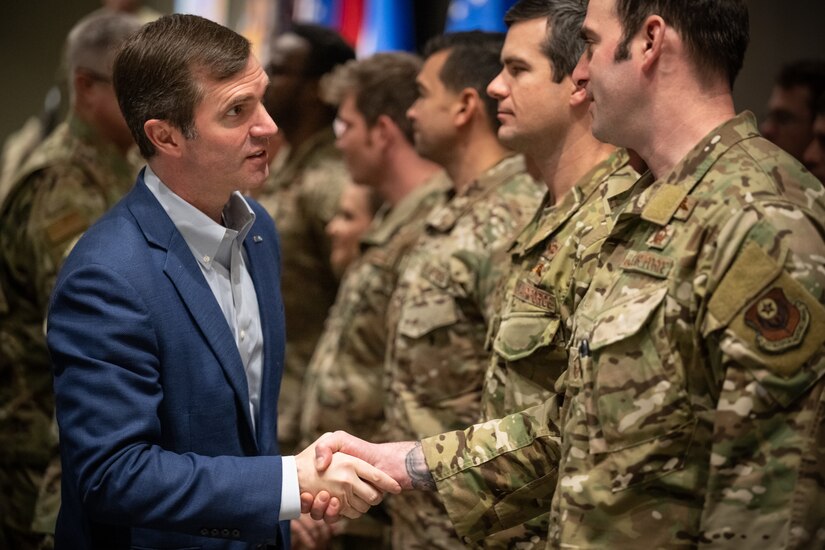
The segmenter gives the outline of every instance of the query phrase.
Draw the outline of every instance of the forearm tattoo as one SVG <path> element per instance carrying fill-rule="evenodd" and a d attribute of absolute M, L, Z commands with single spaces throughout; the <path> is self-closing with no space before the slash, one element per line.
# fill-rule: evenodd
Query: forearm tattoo
<path fill-rule="evenodd" d="M 427 465 L 424 456 L 421 442 L 416 442 L 414 447 L 410 450 L 406 456 L 406 470 L 411 480 L 412 487 L 417 490 L 432 491 L 436 491 L 436 485 Z"/>

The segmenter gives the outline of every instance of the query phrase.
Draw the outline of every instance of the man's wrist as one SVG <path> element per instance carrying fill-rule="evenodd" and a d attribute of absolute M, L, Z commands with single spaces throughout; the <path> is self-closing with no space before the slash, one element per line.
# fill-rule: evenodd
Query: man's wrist
<path fill-rule="evenodd" d="M 282 462 L 281 502 L 279 516 L 279 521 L 295 519 L 299 518 L 301 513 L 301 504 L 297 468 L 294 456 L 281 456 Z"/>
<path fill-rule="evenodd" d="M 425 459 L 421 442 L 418 440 L 406 455 L 405 460 L 406 473 L 409 478 L 411 486 L 414 489 L 425 491 L 436 491 L 436 485 Z"/>

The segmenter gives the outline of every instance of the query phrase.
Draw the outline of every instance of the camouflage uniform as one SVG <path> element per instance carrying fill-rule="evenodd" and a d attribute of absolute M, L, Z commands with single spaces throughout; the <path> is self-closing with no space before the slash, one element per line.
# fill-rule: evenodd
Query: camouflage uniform
<path fill-rule="evenodd" d="M 486 325 L 483 316 L 486 299 L 475 291 L 485 283 L 479 282 L 478 262 L 469 259 L 504 246 L 523 228 L 539 206 L 543 190 L 525 171 L 523 157 L 515 156 L 503 160 L 465 188 L 450 197 L 445 205 L 428 215 L 424 233 L 405 259 L 401 277 L 391 299 L 388 315 L 390 329 L 386 381 L 389 387 L 387 410 L 388 432 L 391 439 L 419 438 L 475 422 L 479 417 L 482 382 L 489 356 L 485 348 Z M 393 524 L 393 547 L 398 548 L 453 548 L 461 546 L 436 495 L 410 492 L 387 500 Z"/>
<path fill-rule="evenodd" d="M 506 526 L 516 518 L 542 511 L 534 505 L 537 494 L 552 495 L 550 542 L 555 546 L 585 548 L 691 547 L 780 548 L 821 548 L 825 542 L 825 309 L 822 304 L 825 284 L 825 189 L 795 160 L 759 136 L 753 116 L 746 112 L 709 133 L 670 173 L 657 180 L 644 176 L 616 218 L 589 291 L 576 311 L 569 367 L 556 389 L 565 396 L 562 409 L 554 398 L 530 410 L 462 432 L 447 433 L 424 441 L 425 453 L 458 531 L 472 539 Z M 478 511 L 479 494 L 494 495 L 495 505 Z"/>
<path fill-rule="evenodd" d="M 53 132 L 33 153 L 21 169 L 0 210 L 0 385 L 0 492 L 3 496 L 2 516 L 5 533 L 28 532 L 31 527 L 38 489 L 50 459 L 58 474 L 46 491 L 53 495 L 59 490 L 59 463 L 57 459 L 56 436 L 52 423 L 54 407 L 52 377 L 43 326 L 49 296 L 57 273 L 68 247 L 82 232 L 126 193 L 134 182 L 136 171 L 111 145 L 102 142 L 92 129 L 73 116 Z M 35 523 L 39 530 L 52 530 L 60 497 L 51 499 L 53 506 L 41 505 Z M 25 547 L 23 542 L 12 543 L 10 538 L 5 547 Z"/>
<path fill-rule="evenodd" d="M 568 365 L 567 345 L 572 331 L 573 313 L 589 287 L 600 249 L 610 228 L 605 199 L 626 191 L 638 180 L 639 175 L 628 163 L 627 151 L 618 150 L 583 176 L 558 204 L 547 204 L 509 248 L 511 261 L 502 263 L 508 271 L 502 298 L 495 305 L 496 316 L 490 330 L 493 352 L 485 379 L 482 397 L 482 420 L 496 419 L 541 403 L 552 395 L 555 382 Z M 535 520 L 485 539 L 484 546 L 511 548 L 543 548 L 546 543 L 549 513 Z M 549 498 L 545 503 L 549 511 Z"/>
<path fill-rule="evenodd" d="M 384 421 L 384 397 L 377 389 L 381 387 L 387 338 L 386 317 L 389 300 L 399 275 L 398 265 L 422 231 L 425 218 L 433 208 L 443 203 L 450 183 L 445 173 L 439 172 L 432 180 L 414 190 L 387 213 L 379 212 L 372 226 L 362 239 L 362 255 L 348 270 L 342 282 L 336 302 L 327 319 L 325 329 L 309 367 L 305 384 L 305 404 L 302 414 L 302 443 L 309 444 L 327 431 L 342 430 L 371 441 L 381 438 Z"/>
<path fill-rule="evenodd" d="M 330 265 L 330 243 L 324 229 L 336 212 L 342 190 L 349 176 L 339 152 L 335 149 L 332 129 L 324 129 L 293 151 L 287 146 L 282 147 L 273 162 L 270 175 L 258 200 L 274 218 L 280 235 L 283 262 L 281 282 L 287 325 L 287 339 L 284 371 L 279 403 L 278 434 L 282 452 L 289 453 L 297 447 L 301 409 L 301 390 L 307 366 L 321 334 L 328 311 L 335 299 L 338 283 Z"/>
<path fill-rule="evenodd" d="M 411 192 L 390 211 L 379 211 L 369 231 L 362 239 L 362 255 L 347 271 L 342 281 L 336 301 L 327 319 L 324 331 L 310 363 L 305 381 L 301 428 L 302 446 L 309 444 L 325 432 L 340 429 L 367 440 L 376 441 L 383 438 L 384 415 L 383 368 L 387 341 L 386 315 L 389 300 L 399 275 L 398 265 L 422 231 L 425 218 L 433 208 L 443 203 L 450 183 L 445 173 L 440 172 L 428 182 Z M 364 547 L 367 539 L 381 539 L 387 530 L 372 509 L 364 518 L 346 524 L 342 531 L 351 536 L 360 536 L 359 547 Z"/>

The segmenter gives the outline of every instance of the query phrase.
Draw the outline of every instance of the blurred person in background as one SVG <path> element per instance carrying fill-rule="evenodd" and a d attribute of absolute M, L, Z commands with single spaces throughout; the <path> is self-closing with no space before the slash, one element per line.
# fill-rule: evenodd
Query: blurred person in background
<path fill-rule="evenodd" d="M 343 276 L 346 270 L 360 255 L 360 240 L 369 227 L 381 203 L 373 189 L 364 185 L 348 182 L 343 189 L 339 205 L 337 210 L 331 221 L 327 224 L 326 231 L 330 238 L 331 244 L 330 262 L 334 272 L 339 278 Z"/>
<path fill-rule="evenodd" d="M 790 154 L 798 160 L 802 162 L 804 152 L 813 137 L 813 128 L 815 101 L 825 90 L 825 60 L 801 60 L 783 66 L 777 77 L 768 102 L 768 113 L 764 121 L 760 124 L 759 129 L 763 136 Z"/>
<path fill-rule="evenodd" d="M 825 182 L 825 93 L 821 94 L 817 103 L 816 112 L 813 128 L 813 137 L 805 151 L 803 158 L 804 163 L 811 173 L 818 178 L 821 182 Z"/>
<path fill-rule="evenodd" d="M 301 408 L 300 396 L 305 371 L 323 328 L 323 324 L 337 291 L 338 279 L 330 263 L 330 239 L 325 229 L 338 208 L 341 192 L 349 177 L 340 153 L 335 149 L 333 127 L 336 110 L 320 99 L 320 79 L 339 65 L 355 57 L 353 49 L 334 31 L 315 25 L 295 24 L 290 30 L 272 40 L 266 70 L 271 82 L 263 101 L 268 112 L 278 125 L 283 142 L 271 165 L 270 176 L 256 197 L 275 220 L 281 239 L 283 268 L 281 284 L 288 327 L 285 366 L 279 410 L 279 440 L 284 451 L 296 449 Z"/>
<path fill-rule="evenodd" d="M 424 437 L 475 422 L 479 417 L 482 385 L 489 355 L 486 339 L 487 297 L 476 289 L 496 286 L 480 268 L 485 256 L 506 245 L 529 222 L 539 205 L 544 191 L 526 171 L 524 158 L 504 146 L 498 139 L 497 102 L 486 94 L 487 85 L 501 69 L 500 55 L 503 35 L 478 32 L 448 34 L 433 39 L 426 48 L 426 58 L 416 80 L 419 96 L 408 111 L 417 153 L 443 167 L 452 184 L 445 203 L 427 214 L 423 232 L 406 256 L 387 313 L 389 331 L 385 367 L 387 438 L 407 439 Z M 409 493 L 386 501 L 392 521 L 392 543 L 395 548 L 453 548 L 462 546 L 438 497 L 429 493 Z"/>
<path fill-rule="evenodd" d="M 382 439 L 385 401 L 383 369 L 387 340 L 387 307 L 405 256 L 423 229 L 425 218 L 432 208 L 444 201 L 449 182 L 440 166 L 419 156 L 414 147 L 412 125 L 405 113 L 416 99 L 415 82 L 422 61 L 416 56 L 404 53 L 381 53 L 363 60 L 351 61 L 336 70 L 322 82 L 323 98 L 339 108 L 336 123 L 336 145 L 342 154 L 351 177 L 383 203 L 371 227 L 357 245 L 362 254 L 346 272 L 308 370 L 301 426 L 302 441 L 312 441 L 327 431 L 342 429 L 371 438 Z M 386 513 L 376 508 L 360 519 L 340 526 L 341 536 L 333 541 L 336 546 L 366 548 L 385 548 L 389 542 Z M 306 515 L 295 529 L 323 531 L 323 524 L 312 524 Z"/>
<path fill-rule="evenodd" d="M 116 50 L 142 23 L 131 15 L 99 10 L 77 22 L 68 35 L 65 50 L 69 77 L 70 109 L 67 118 L 32 153 L 17 174 L 0 210 L 0 378 L 5 381 L 0 387 L 0 491 L 3 495 L 0 547 L 20 549 L 36 548 L 45 533 L 53 533 L 60 497 L 60 468 L 55 430 L 52 424 L 54 405 L 51 370 L 44 331 L 47 304 L 58 271 L 69 248 L 76 238 L 131 188 L 138 168 L 127 161 L 127 152 L 135 143 L 119 108 L 112 84 L 112 63 Z M 38 491 L 42 494 L 34 514 Z"/>

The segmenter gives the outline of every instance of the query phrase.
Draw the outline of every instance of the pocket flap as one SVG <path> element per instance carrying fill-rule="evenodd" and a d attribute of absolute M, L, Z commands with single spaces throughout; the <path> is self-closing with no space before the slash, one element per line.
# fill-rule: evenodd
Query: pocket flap
<path fill-rule="evenodd" d="M 427 293 L 419 302 L 407 304 L 402 313 L 399 322 L 398 330 L 401 335 L 412 338 L 419 338 L 436 329 L 454 324 L 458 321 L 458 314 L 453 297 L 445 293 Z"/>
<path fill-rule="evenodd" d="M 647 321 L 667 294 L 667 289 L 664 285 L 652 292 L 647 292 L 624 302 L 607 310 L 598 321 L 591 337 L 590 349 L 595 350 L 624 339 L 636 334 Z"/>
<path fill-rule="evenodd" d="M 493 344 L 494 351 L 507 361 L 515 361 L 531 355 L 538 349 L 552 343 L 560 323 L 559 317 L 538 313 L 518 313 L 503 318 Z"/>

